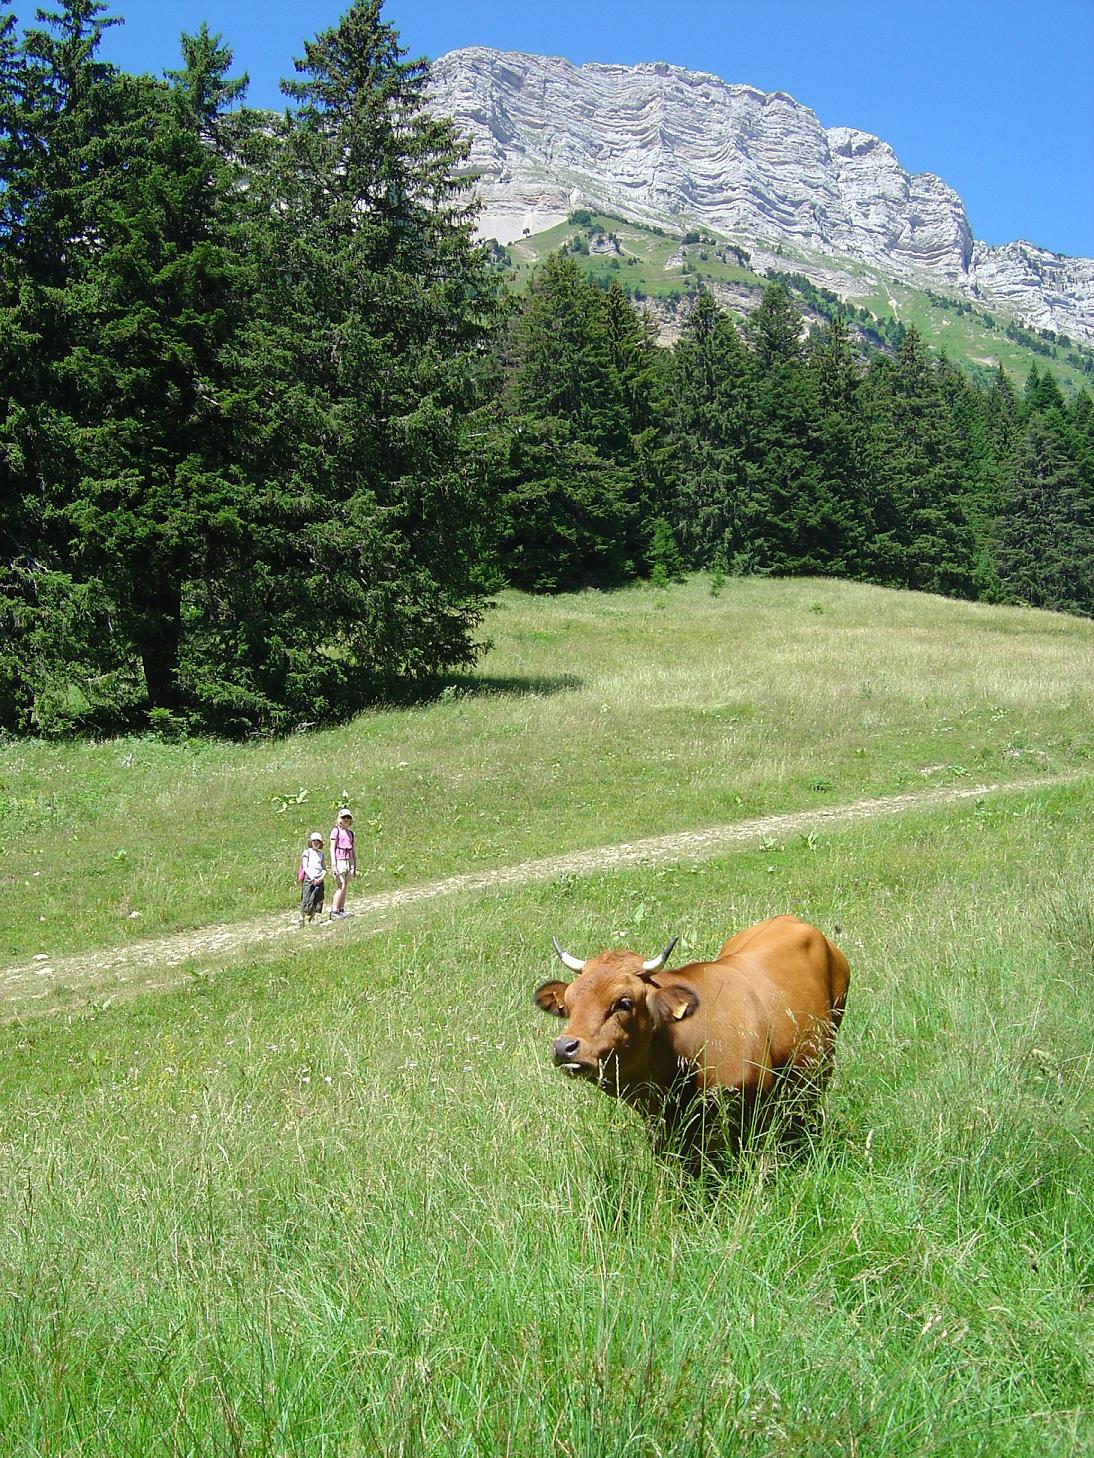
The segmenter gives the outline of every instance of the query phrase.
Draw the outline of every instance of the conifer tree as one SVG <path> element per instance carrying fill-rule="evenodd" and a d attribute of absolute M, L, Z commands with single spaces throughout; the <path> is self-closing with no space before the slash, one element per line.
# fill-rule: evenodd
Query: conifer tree
<path fill-rule="evenodd" d="M 984 427 L 988 451 L 995 469 L 993 475 L 997 476 L 999 467 L 1009 458 L 1021 423 L 1021 406 L 1009 377 L 1003 367 L 999 365 L 983 402 Z"/>
<path fill-rule="evenodd" d="M 876 356 L 867 374 L 867 399 L 869 424 L 868 464 L 873 495 L 870 576 L 887 584 L 956 596 L 974 595 L 977 584 L 976 541 L 967 517 L 955 425 L 939 384 L 936 370 L 918 332 L 909 327 L 893 361 Z"/>
<path fill-rule="evenodd" d="M 705 290 L 698 297 L 672 355 L 668 419 L 675 481 L 675 523 L 687 559 L 694 566 L 744 571 L 750 558 L 747 534 L 753 406 L 753 365 L 735 324 Z"/>
<path fill-rule="evenodd" d="M 763 373 L 783 364 L 800 362 L 803 358 L 802 317 L 791 301 L 789 293 L 784 284 L 775 282 L 765 287 L 759 304 L 748 317 L 745 326 L 745 334 L 752 348 L 758 370 Z"/>
<path fill-rule="evenodd" d="M 847 483 L 840 477 L 837 465 L 826 460 L 827 431 L 815 373 L 808 369 L 801 337 L 802 319 L 782 284 L 767 287 L 760 305 L 749 318 L 745 330 L 753 346 L 756 367 L 754 453 L 747 531 L 754 565 L 764 571 L 790 574 L 847 570 L 860 527 Z"/>
<path fill-rule="evenodd" d="M 298 105 L 276 127 L 248 137 L 248 255 L 255 270 L 256 314 L 237 357 L 238 379 L 233 414 L 240 454 L 259 483 L 258 529 L 270 550 L 247 586 L 249 619 L 262 627 L 264 674 L 297 713 L 328 709 L 340 698 L 398 679 L 421 678 L 473 659 L 473 634 L 488 585 L 486 525 L 492 513 L 471 439 L 488 382 L 483 351 L 497 318 L 497 288 L 483 250 L 474 243 L 470 185 L 459 171 L 467 150 L 450 123 L 429 111 L 426 62 L 408 61 L 377 0 L 354 0 L 340 22 L 308 43 L 285 92 Z"/>
<path fill-rule="evenodd" d="M 1072 401 L 1068 419 L 1074 458 L 1080 475 L 1088 490 L 1094 492 L 1094 397 L 1086 390 L 1080 390 Z"/>
<path fill-rule="evenodd" d="M 657 345 L 655 328 L 646 314 L 634 306 L 618 283 L 613 282 L 603 297 L 604 325 L 608 341 L 614 388 L 621 403 L 627 433 L 611 452 L 613 460 L 629 474 L 634 511 L 627 547 L 627 558 L 651 567 L 659 563 L 671 578 L 679 575 L 679 551 L 670 522 L 668 441 L 664 424 L 667 375 L 663 351 Z"/>
<path fill-rule="evenodd" d="M 1047 413 L 1033 412 L 1016 446 L 1005 475 L 1000 514 L 995 524 L 994 560 L 1006 599 L 1053 610 L 1094 615 L 1094 487 L 1083 475 L 1072 454 L 1060 416 L 1054 408 Z"/>
<path fill-rule="evenodd" d="M 16 31 L 17 19 L 10 9 L 11 0 L 0 0 L 0 209 L 4 206 L 2 196 L 10 185 L 14 160 L 18 119 L 19 50 Z"/>
<path fill-rule="evenodd" d="M 96 58 L 106 8 L 95 0 L 70 0 L 27 38 L 28 72 L 24 125 L 35 140 L 14 189 L 22 208 L 21 236 L 12 252 L 39 328 L 46 321 L 53 350 L 38 358 L 37 377 L 25 382 L 26 415 L 9 411 L 8 427 L 21 432 L 28 490 L 41 498 L 38 562 L 70 578 L 110 630 L 97 640 L 113 671 L 130 655 L 141 664 L 146 702 L 154 715 L 201 707 L 205 695 L 182 661 L 188 585 L 214 574 L 216 552 L 229 535 L 245 536 L 238 504 L 247 497 L 238 470 L 228 461 L 221 422 L 224 346 L 236 327 L 243 293 L 236 288 L 238 260 L 226 221 L 234 182 L 203 138 L 185 89 L 119 73 Z M 229 57 L 212 51 L 204 62 L 210 84 L 223 77 Z"/>
<path fill-rule="evenodd" d="M 94 54 L 108 22 L 96 0 L 69 0 L 56 11 L 39 11 L 40 25 L 18 37 L 6 16 L 0 55 L 0 381 L 0 720 L 15 729 L 65 727 L 82 721 L 110 728 L 119 692 L 124 698 L 125 647 L 115 626 L 108 591 L 90 563 L 77 559 L 68 509 L 76 499 L 82 474 L 82 435 L 89 384 L 97 378 L 94 331 L 86 327 L 96 308 L 90 276 L 101 247 L 98 199 L 112 127 L 116 74 Z"/>
<path fill-rule="evenodd" d="M 1027 416 L 1033 413 L 1045 414 L 1051 410 L 1063 415 L 1065 408 L 1064 399 L 1054 375 L 1047 368 L 1042 374 L 1035 365 L 1030 370 L 1023 395 L 1023 402 Z"/>
<path fill-rule="evenodd" d="M 508 452 L 498 468 L 500 496 L 498 560 L 506 582 L 533 592 L 549 592 L 616 585 L 630 575 L 631 564 L 626 554 L 634 508 L 631 495 L 632 477 L 576 437 L 562 418 L 522 415 L 509 421 Z"/>
<path fill-rule="evenodd" d="M 639 535 L 636 448 L 632 426 L 640 422 L 645 388 L 634 354 L 643 347 L 644 335 L 627 302 L 630 320 L 623 319 L 614 300 L 588 281 L 572 258 L 559 253 L 547 259 L 531 284 L 521 317 L 515 323 L 512 361 L 506 403 L 509 445 L 502 471 L 498 552 L 502 571 L 510 583 L 536 591 L 615 583 L 632 571 L 634 539 Z"/>
<path fill-rule="evenodd" d="M 231 455 L 222 417 L 230 382 L 225 353 L 238 331 L 245 296 L 230 212 L 234 179 L 202 137 L 203 118 L 193 110 L 188 82 L 214 88 L 231 62 L 226 52 L 211 52 L 202 58 L 203 75 L 190 71 L 168 89 L 140 78 L 120 78 L 111 146 L 116 150 L 99 211 L 103 247 L 92 274 L 98 298 L 87 352 L 98 354 L 98 379 L 88 394 L 81 483 L 68 515 L 86 553 L 110 588 L 139 655 L 151 709 L 170 712 L 191 708 L 205 721 L 221 717 L 229 674 L 187 652 L 189 626 L 204 617 L 195 600 L 195 588 L 245 564 L 247 481 Z M 253 706 L 248 700 L 229 710 L 221 727 L 242 728 Z"/>
<path fill-rule="evenodd" d="M 482 348 L 496 313 L 496 292 L 472 237 L 466 183 L 455 176 L 462 152 L 450 126 L 427 113 L 425 65 L 405 63 L 377 3 L 355 3 L 342 23 L 313 42 L 290 90 L 300 109 L 279 123 L 225 110 L 241 96 L 226 47 L 205 29 L 183 40 L 183 66 L 164 83 L 118 73 L 95 55 L 105 21 L 98 0 L 68 0 L 27 38 L 0 105 L 16 94 L 17 120 L 0 211 L 0 300 L 8 398 L 0 415 L 0 487 L 22 505 L 7 517 L 0 608 L 14 648 L 5 657 L 23 718 L 42 709 L 44 684 L 29 681 L 44 640 L 58 675 L 101 684 L 113 676 L 112 700 L 143 698 L 155 722 L 180 721 L 234 732 L 324 715 L 381 678 L 419 676 L 468 659 L 484 588 L 482 472 L 462 445 L 488 378 Z M 59 631 L 35 638 L 33 607 L 49 603 Z"/>
<path fill-rule="evenodd" d="M 183 33 L 180 40 L 183 67 L 165 72 L 167 78 L 175 88 L 180 101 L 192 117 L 202 141 L 224 155 L 228 151 L 229 139 L 239 130 L 228 110 L 244 97 L 249 82 L 246 74 L 231 79 L 227 74 L 232 62 L 231 52 L 220 35 L 212 34 L 204 21 L 194 35 Z"/>
<path fill-rule="evenodd" d="M 933 364 L 940 394 L 953 427 L 951 437 L 958 492 L 972 536 L 974 593 L 991 595 L 994 573 L 987 545 L 987 531 L 998 489 L 999 472 L 992 447 L 989 411 L 984 392 L 943 352 Z"/>
<path fill-rule="evenodd" d="M 587 279 L 573 258 L 558 252 L 547 258 L 530 283 L 526 305 L 516 331 L 516 360 L 510 395 L 515 414 L 566 421 L 574 436 L 604 458 L 612 460 L 627 450 L 630 438 L 629 421 L 620 366 L 625 352 L 617 309 L 614 314 L 616 339 L 609 332 L 605 294 Z"/>
<path fill-rule="evenodd" d="M 806 363 L 818 409 L 814 440 L 821 491 L 814 508 L 824 527 L 822 571 L 852 577 L 861 575 L 865 567 L 869 526 L 868 488 L 865 471 L 867 429 L 863 399 L 864 364 L 844 320 L 837 314 L 821 330 L 812 332 L 806 351 Z"/>

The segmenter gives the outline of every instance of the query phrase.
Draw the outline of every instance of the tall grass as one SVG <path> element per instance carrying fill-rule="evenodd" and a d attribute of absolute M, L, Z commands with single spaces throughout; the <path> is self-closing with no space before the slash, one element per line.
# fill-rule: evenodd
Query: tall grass
<path fill-rule="evenodd" d="M 212 971 L 182 991 L 98 1013 L 0 1030 L 0 1453 L 16 1455 L 619 1455 L 1081 1455 L 1094 1443 L 1094 1187 L 1088 835 L 1094 792 L 1083 782 L 872 824 L 687 866 L 638 869 L 420 905 L 350 938 L 295 944 L 293 955 Z M 632 1111 L 556 1075 L 546 1054 L 553 1026 L 530 1006 L 530 988 L 548 972 L 551 932 L 582 953 L 614 940 L 649 949 L 679 930 L 685 958 L 714 949 L 734 927 L 779 910 L 797 910 L 837 936 L 852 961 L 852 988 L 823 1135 L 802 1158 L 749 1158 L 723 1181 L 694 1185 L 652 1158 Z"/>
<path fill-rule="evenodd" d="M 355 889 L 372 891 L 567 850 L 938 783 L 1029 777 L 1088 765 L 1094 719 L 1094 625 L 1057 615 L 968 604 L 828 581 L 732 580 L 718 596 L 699 578 L 674 588 L 536 599 L 506 593 L 487 625 L 493 644 L 478 672 L 457 680 L 431 705 L 366 713 L 341 728 L 252 744 L 166 744 L 150 738 L 77 745 L 0 743 L 0 836 L 11 851 L 0 867 L 0 958 L 72 952 L 291 906 L 296 857 L 309 829 L 328 830 L 336 807 L 348 798 L 356 810 L 363 876 Z"/>

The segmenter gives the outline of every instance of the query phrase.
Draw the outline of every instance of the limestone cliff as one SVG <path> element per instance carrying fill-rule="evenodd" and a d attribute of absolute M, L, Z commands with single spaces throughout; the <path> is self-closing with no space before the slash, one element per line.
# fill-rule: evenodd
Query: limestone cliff
<path fill-rule="evenodd" d="M 960 197 L 935 175 L 906 173 L 888 143 L 848 127 L 824 128 L 811 110 L 780 91 L 772 94 L 666 64 L 576 66 L 565 60 L 475 47 L 450 52 L 433 65 L 437 109 L 453 116 L 472 142 L 471 164 L 483 206 L 480 231 L 503 242 L 553 226 L 578 205 L 678 231 L 700 225 L 744 243 L 791 250 L 802 272 L 847 295 L 862 286 L 854 271 L 861 264 L 916 286 L 954 290 L 1030 323 L 1086 341 L 1094 340 L 1094 261 L 1057 255 L 1023 242 L 992 248 L 975 240 Z"/>

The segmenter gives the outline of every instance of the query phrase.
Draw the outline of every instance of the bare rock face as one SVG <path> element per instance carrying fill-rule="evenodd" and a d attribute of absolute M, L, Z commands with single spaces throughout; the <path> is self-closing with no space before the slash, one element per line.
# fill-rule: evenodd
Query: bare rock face
<path fill-rule="evenodd" d="M 1062 257 L 1020 242 L 995 249 L 975 241 L 960 197 L 936 176 L 905 173 L 888 143 L 848 127 L 824 129 L 812 111 L 781 92 L 771 94 L 665 64 L 575 66 L 566 60 L 472 47 L 448 53 L 433 65 L 436 110 L 452 116 L 473 145 L 469 167 L 478 177 L 481 234 L 505 242 L 558 224 L 578 205 L 675 232 L 702 225 L 751 246 L 793 249 L 795 268 L 830 287 L 842 277 L 842 294 L 855 292 L 854 267 L 864 264 L 919 287 L 948 288 L 1074 338 L 1094 341 L 1094 261 Z"/>
<path fill-rule="evenodd" d="M 1087 342 L 1094 342 L 1094 260 L 1057 254 L 1021 241 L 997 247 L 979 243 L 975 245 L 966 290 L 989 306 L 1007 306 L 1034 328 L 1053 330 Z"/>

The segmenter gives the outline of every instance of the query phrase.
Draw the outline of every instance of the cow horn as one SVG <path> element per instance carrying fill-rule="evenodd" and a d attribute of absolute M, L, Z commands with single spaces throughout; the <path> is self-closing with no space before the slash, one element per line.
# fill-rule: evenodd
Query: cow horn
<path fill-rule="evenodd" d="M 643 963 L 643 972 L 649 974 L 655 973 L 661 969 L 678 941 L 678 937 L 674 936 L 658 956 Z"/>
<path fill-rule="evenodd" d="M 563 949 L 556 937 L 552 937 L 554 947 L 559 958 L 568 969 L 576 973 L 580 973 L 584 968 L 585 962 L 574 957 Z"/>

